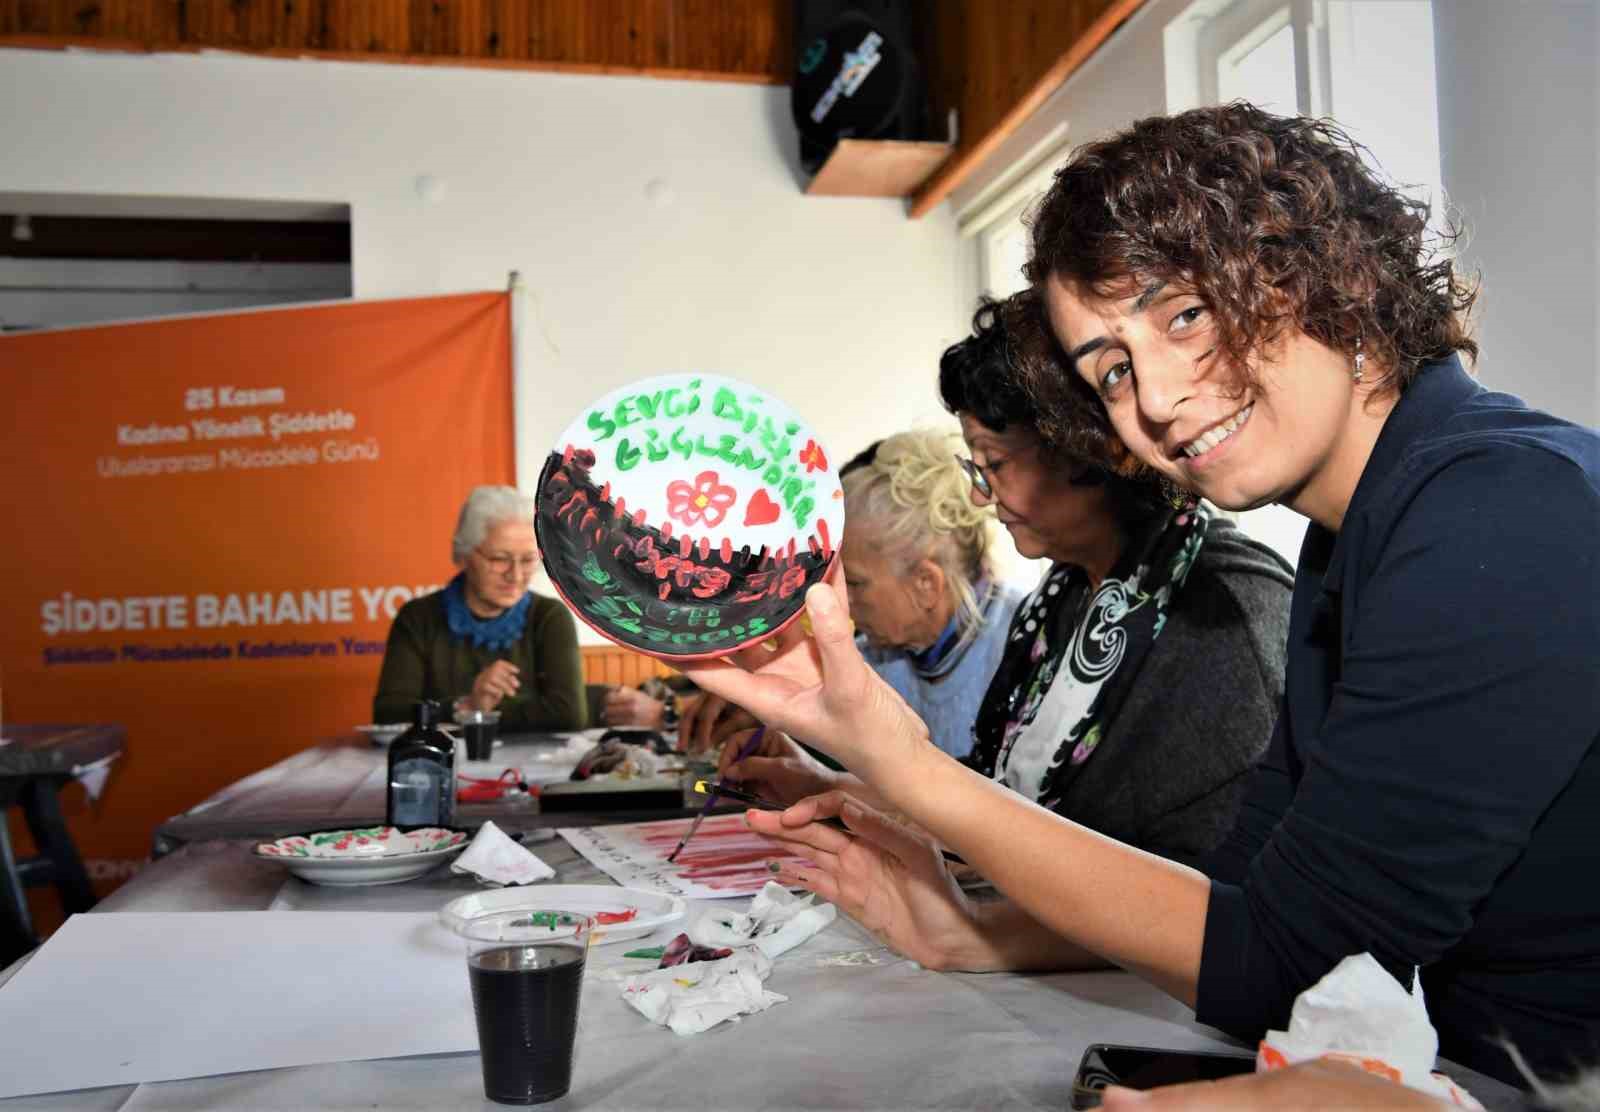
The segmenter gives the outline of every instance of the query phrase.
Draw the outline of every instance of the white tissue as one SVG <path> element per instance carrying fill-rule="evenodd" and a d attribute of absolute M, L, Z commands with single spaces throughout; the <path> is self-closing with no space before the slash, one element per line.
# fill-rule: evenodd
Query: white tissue
<path fill-rule="evenodd" d="M 453 872 L 474 875 L 486 883 L 498 886 L 528 884 L 555 877 L 554 870 L 533 853 L 513 840 L 490 821 L 485 821 L 467 849 L 449 866 Z"/>
<path fill-rule="evenodd" d="M 1258 1050 L 1257 1070 L 1279 1068 L 1328 1055 L 1466 1108 L 1482 1108 L 1476 1100 L 1433 1069 L 1438 1051 L 1438 1036 L 1429 1019 L 1419 982 L 1416 992 L 1409 992 L 1369 953 L 1349 956 L 1296 999 L 1287 1031 L 1268 1031 Z"/>
<path fill-rule="evenodd" d="M 725 958 L 708 962 L 692 962 L 640 974 L 621 982 L 622 998 L 652 1022 L 666 1026 L 680 1036 L 694 1035 L 725 1021 L 764 1010 L 788 998 L 762 987 L 772 968 L 771 960 L 754 947 L 746 947 Z"/>
<path fill-rule="evenodd" d="M 696 944 L 709 947 L 736 947 L 754 945 L 769 958 L 775 958 L 809 939 L 834 921 L 838 912 L 832 904 L 812 905 L 814 895 L 797 896 L 778 884 L 769 881 L 754 898 L 747 913 L 733 914 L 714 912 L 703 915 L 688 929 L 689 938 Z"/>
<path fill-rule="evenodd" d="M 838 911 L 831 903 L 813 907 L 811 893 L 799 898 L 777 883 L 768 882 L 752 901 L 748 912 L 740 914 L 710 913 L 701 916 L 687 931 L 691 942 L 704 947 L 733 947 L 732 956 L 709 962 L 691 962 L 649 972 L 622 981 L 621 990 L 625 1000 L 647 1018 L 684 1036 L 697 1034 L 727 1020 L 761 1011 L 788 998 L 762 987 L 772 968 L 772 960 L 815 935 L 835 919 Z"/>

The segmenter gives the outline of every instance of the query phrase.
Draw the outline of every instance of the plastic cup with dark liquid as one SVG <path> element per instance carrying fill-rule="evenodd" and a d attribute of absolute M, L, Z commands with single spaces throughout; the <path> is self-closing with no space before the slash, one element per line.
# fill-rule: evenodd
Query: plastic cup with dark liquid
<path fill-rule="evenodd" d="M 490 759 L 494 743 L 498 736 L 500 711 L 484 711 L 458 704 L 454 716 L 461 729 L 466 748 L 467 760 L 481 761 Z"/>
<path fill-rule="evenodd" d="M 469 920 L 459 931 L 466 940 L 468 969 L 479 1037 L 485 1096 L 498 1103 L 529 1105 L 550 1101 L 565 1095 L 570 1088 L 581 991 L 592 920 L 579 913 L 525 910 L 498 912 Z"/>

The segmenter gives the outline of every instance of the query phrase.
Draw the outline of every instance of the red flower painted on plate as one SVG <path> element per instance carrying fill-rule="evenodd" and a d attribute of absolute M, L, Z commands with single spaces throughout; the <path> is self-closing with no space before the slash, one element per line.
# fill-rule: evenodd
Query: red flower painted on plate
<path fill-rule="evenodd" d="M 697 474 L 693 485 L 680 479 L 668 485 L 668 515 L 688 525 L 702 524 L 709 529 L 720 524 L 737 497 L 735 488 L 721 483 L 717 472 L 708 470 Z"/>
<path fill-rule="evenodd" d="M 827 470 L 828 462 L 821 446 L 813 439 L 808 439 L 806 446 L 802 449 L 799 455 L 800 462 L 804 463 L 808 474 L 818 470 Z"/>

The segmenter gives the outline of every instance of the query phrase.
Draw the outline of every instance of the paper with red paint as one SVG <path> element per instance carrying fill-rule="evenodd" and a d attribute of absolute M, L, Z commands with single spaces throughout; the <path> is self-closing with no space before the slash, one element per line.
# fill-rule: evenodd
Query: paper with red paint
<path fill-rule="evenodd" d="M 666 860 L 690 826 L 692 819 L 678 819 L 590 828 L 562 828 L 557 832 L 580 854 L 622 886 L 659 891 L 688 898 L 709 899 L 749 896 L 759 892 L 773 876 L 769 863 L 810 863 L 783 843 L 759 835 L 746 826 L 740 813 L 708 817 L 681 853 L 670 863 Z"/>

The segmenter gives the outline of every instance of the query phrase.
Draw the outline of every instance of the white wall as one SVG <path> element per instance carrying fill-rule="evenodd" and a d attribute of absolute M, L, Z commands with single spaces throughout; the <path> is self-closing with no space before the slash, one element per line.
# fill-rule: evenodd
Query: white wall
<path fill-rule="evenodd" d="M 143 57 L 0 50 L 0 133 L 7 137 L 0 190 L 341 202 L 351 205 L 354 295 L 369 298 L 504 288 L 509 270 L 520 270 L 532 300 L 519 343 L 518 474 L 531 483 L 554 437 L 587 401 L 636 377 L 693 368 L 732 374 L 775 391 L 808 417 L 840 459 L 885 433 L 942 416 L 936 394 L 937 356 L 966 326 L 977 291 L 975 252 L 956 237 L 950 210 L 910 222 L 900 200 L 805 198 L 797 186 L 787 89 L 715 83 L 185 55 Z"/>
<path fill-rule="evenodd" d="M 1483 271 L 1480 373 L 1486 381 L 1566 418 L 1600 426 L 1600 161 L 1596 152 L 1600 125 L 1600 5 L 1593 0 L 1530 0 L 1512 5 L 1499 0 L 1450 0 L 1434 4 L 1434 30 L 1440 93 L 1441 149 L 1444 188 L 1471 228 L 1462 261 Z"/>

